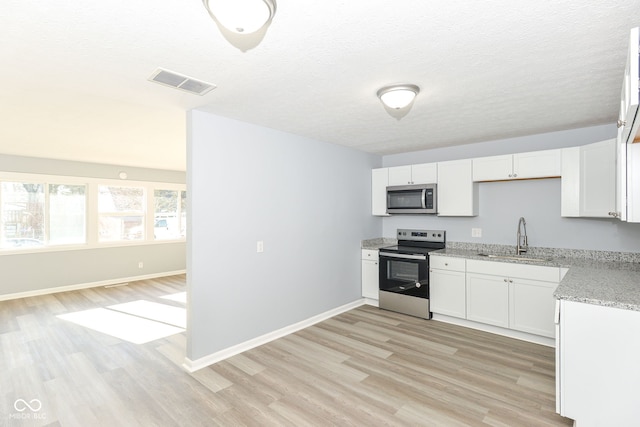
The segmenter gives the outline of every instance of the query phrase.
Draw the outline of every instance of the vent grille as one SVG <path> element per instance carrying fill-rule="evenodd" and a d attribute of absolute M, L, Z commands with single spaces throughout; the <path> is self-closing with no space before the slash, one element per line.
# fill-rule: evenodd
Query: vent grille
<path fill-rule="evenodd" d="M 173 72 L 159 67 L 149 78 L 148 80 L 154 82 L 170 87 L 182 90 L 189 93 L 201 96 L 216 88 L 214 84 L 209 83 L 194 79 L 190 77 Z"/>

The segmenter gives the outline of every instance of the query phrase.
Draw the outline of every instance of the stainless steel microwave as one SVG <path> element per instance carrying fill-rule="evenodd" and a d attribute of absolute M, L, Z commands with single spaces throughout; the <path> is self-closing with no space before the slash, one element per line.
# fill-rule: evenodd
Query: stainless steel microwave
<path fill-rule="evenodd" d="M 436 184 L 419 184 L 415 185 L 391 186 L 387 187 L 387 213 L 392 214 L 437 214 L 437 201 Z"/>

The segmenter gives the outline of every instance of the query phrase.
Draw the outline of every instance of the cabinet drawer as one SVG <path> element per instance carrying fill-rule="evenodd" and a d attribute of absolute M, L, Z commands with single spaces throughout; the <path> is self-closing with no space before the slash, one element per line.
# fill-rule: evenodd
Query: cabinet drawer
<path fill-rule="evenodd" d="M 542 281 L 559 282 L 560 278 L 560 269 L 556 267 L 499 262 L 474 260 L 467 260 L 466 266 L 467 272 L 486 274 L 510 277 L 515 277 Z"/>
<path fill-rule="evenodd" d="M 465 272 L 465 258 L 457 258 L 438 256 L 429 256 L 429 264 L 430 268 L 438 269 Z"/>
<path fill-rule="evenodd" d="M 378 250 L 362 249 L 362 259 L 365 260 L 373 260 L 378 261 L 379 257 L 378 253 L 379 254 Z"/>

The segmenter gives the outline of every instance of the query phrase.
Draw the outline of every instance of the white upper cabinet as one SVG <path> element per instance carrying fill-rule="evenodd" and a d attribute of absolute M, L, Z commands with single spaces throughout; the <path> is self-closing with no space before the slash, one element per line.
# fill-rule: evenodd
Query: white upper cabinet
<path fill-rule="evenodd" d="M 638 114 L 639 107 L 640 89 L 639 85 L 640 75 L 640 28 L 632 28 L 630 33 L 629 48 L 621 96 L 621 104 L 618 125 L 618 152 L 617 177 L 618 187 L 617 192 L 618 200 L 615 214 L 622 220 L 629 222 L 640 222 L 640 114 Z"/>
<path fill-rule="evenodd" d="M 388 168 L 381 168 L 377 169 L 372 169 L 372 215 L 379 216 L 384 216 L 388 215 L 386 211 L 386 188 L 388 184 Z"/>
<path fill-rule="evenodd" d="M 640 118 L 638 115 L 640 83 L 640 66 L 639 62 L 640 58 L 640 27 L 636 27 L 631 30 L 630 34 L 629 47 L 621 96 L 621 108 L 619 116 L 620 121 L 618 125 L 623 127 L 622 138 L 622 142 L 631 143 L 640 141 L 640 135 L 638 131 L 640 128 Z"/>
<path fill-rule="evenodd" d="M 577 147 L 573 147 L 562 149 L 561 208 L 561 217 L 606 217 L 617 216 L 616 211 L 617 207 L 616 174 L 616 165 L 617 147 L 615 138 L 613 139 Z"/>
<path fill-rule="evenodd" d="M 478 216 L 478 184 L 473 182 L 472 177 L 472 159 L 461 160 L 442 162 L 438 162 L 437 196 L 438 216 Z"/>
<path fill-rule="evenodd" d="M 510 155 L 492 156 L 473 159 L 473 181 L 489 181 L 555 177 L 561 176 L 561 150 L 557 149 L 532 152 L 520 153 Z"/>
<path fill-rule="evenodd" d="M 420 184 L 432 184 L 437 182 L 437 163 L 424 163 L 426 164 L 421 164 L 393 167 L 388 168 L 389 172 L 389 177 L 388 186 Z"/>

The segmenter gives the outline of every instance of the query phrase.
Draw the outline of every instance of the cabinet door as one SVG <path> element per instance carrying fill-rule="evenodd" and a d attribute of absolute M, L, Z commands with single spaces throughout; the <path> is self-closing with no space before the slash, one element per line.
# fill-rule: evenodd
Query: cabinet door
<path fill-rule="evenodd" d="M 509 328 L 509 286 L 508 279 L 504 277 L 480 274 L 476 273 L 467 273 L 466 292 L 466 305 L 467 319 L 506 328 Z"/>
<path fill-rule="evenodd" d="M 386 207 L 387 196 L 386 193 L 386 188 L 388 184 L 388 168 L 372 169 L 372 215 L 383 216 L 387 216 Z"/>
<path fill-rule="evenodd" d="M 523 179 L 532 178 L 559 177 L 561 174 L 561 149 L 553 149 L 533 152 L 519 153 L 513 155 L 513 178 Z"/>
<path fill-rule="evenodd" d="M 378 268 L 378 261 L 368 260 L 362 260 L 362 297 L 378 300 L 379 283 Z"/>
<path fill-rule="evenodd" d="M 563 148 L 561 154 L 562 159 L 561 164 L 561 217 L 580 217 L 580 147 L 570 147 L 568 148 Z"/>
<path fill-rule="evenodd" d="M 616 139 L 580 146 L 580 217 L 610 217 L 609 213 L 616 210 Z"/>
<path fill-rule="evenodd" d="M 412 184 L 412 174 L 411 165 L 403 166 L 392 167 L 388 168 L 389 172 L 388 181 L 388 186 L 403 185 L 407 185 Z"/>
<path fill-rule="evenodd" d="M 411 170 L 411 177 L 412 183 L 417 184 L 433 184 L 437 182 L 437 163 L 427 163 L 421 164 L 412 165 Z"/>
<path fill-rule="evenodd" d="M 486 181 L 503 180 L 512 179 L 513 171 L 512 155 L 502 155 L 500 156 L 494 156 L 478 158 L 473 159 L 473 181 Z"/>
<path fill-rule="evenodd" d="M 616 160 L 617 154 L 616 139 L 609 140 L 577 147 L 562 148 L 561 206 L 561 217 L 611 217 L 610 213 L 617 211 L 616 200 L 617 194 L 616 183 Z"/>
<path fill-rule="evenodd" d="M 558 283 L 533 280 L 513 278 L 510 282 L 509 296 L 510 300 L 509 315 L 509 327 L 513 329 L 534 334 L 553 338 L 555 335 L 555 329 L 554 314 L 556 301 L 553 295 Z"/>
<path fill-rule="evenodd" d="M 478 184 L 473 182 L 472 177 L 472 160 L 469 159 L 438 163 L 437 192 L 438 216 L 476 216 L 478 213 Z"/>
<path fill-rule="evenodd" d="M 432 312 L 445 315 L 466 319 L 466 297 L 465 272 L 435 269 L 431 269 L 429 281 L 430 291 L 430 306 Z"/>
<path fill-rule="evenodd" d="M 640 27 L 631 29 L 630 34 L 627 59 L 621 97 L 621 105 L 620 118 L 624 123 L 622 135 L 623 142 L 630 144 L 639 137 L 638 130 L 640 127 L 640 121 L 636 117 L 638 112 L 640 101 L 639 87 L 640 83 Z"/>
<path fill-rule="evenodd" d="M 556 397 L 560 399 L 561 415 L 574 419 L 577 426 L 637 426 L 640 419 L 640 406 L 637 399 L 640 394 L 640 342 L 637 338 L 640 334 L 640 312 L 562 300 L 560 311 L 560 356 L 557 362 L 560 366 L 560 394 Z"/>

